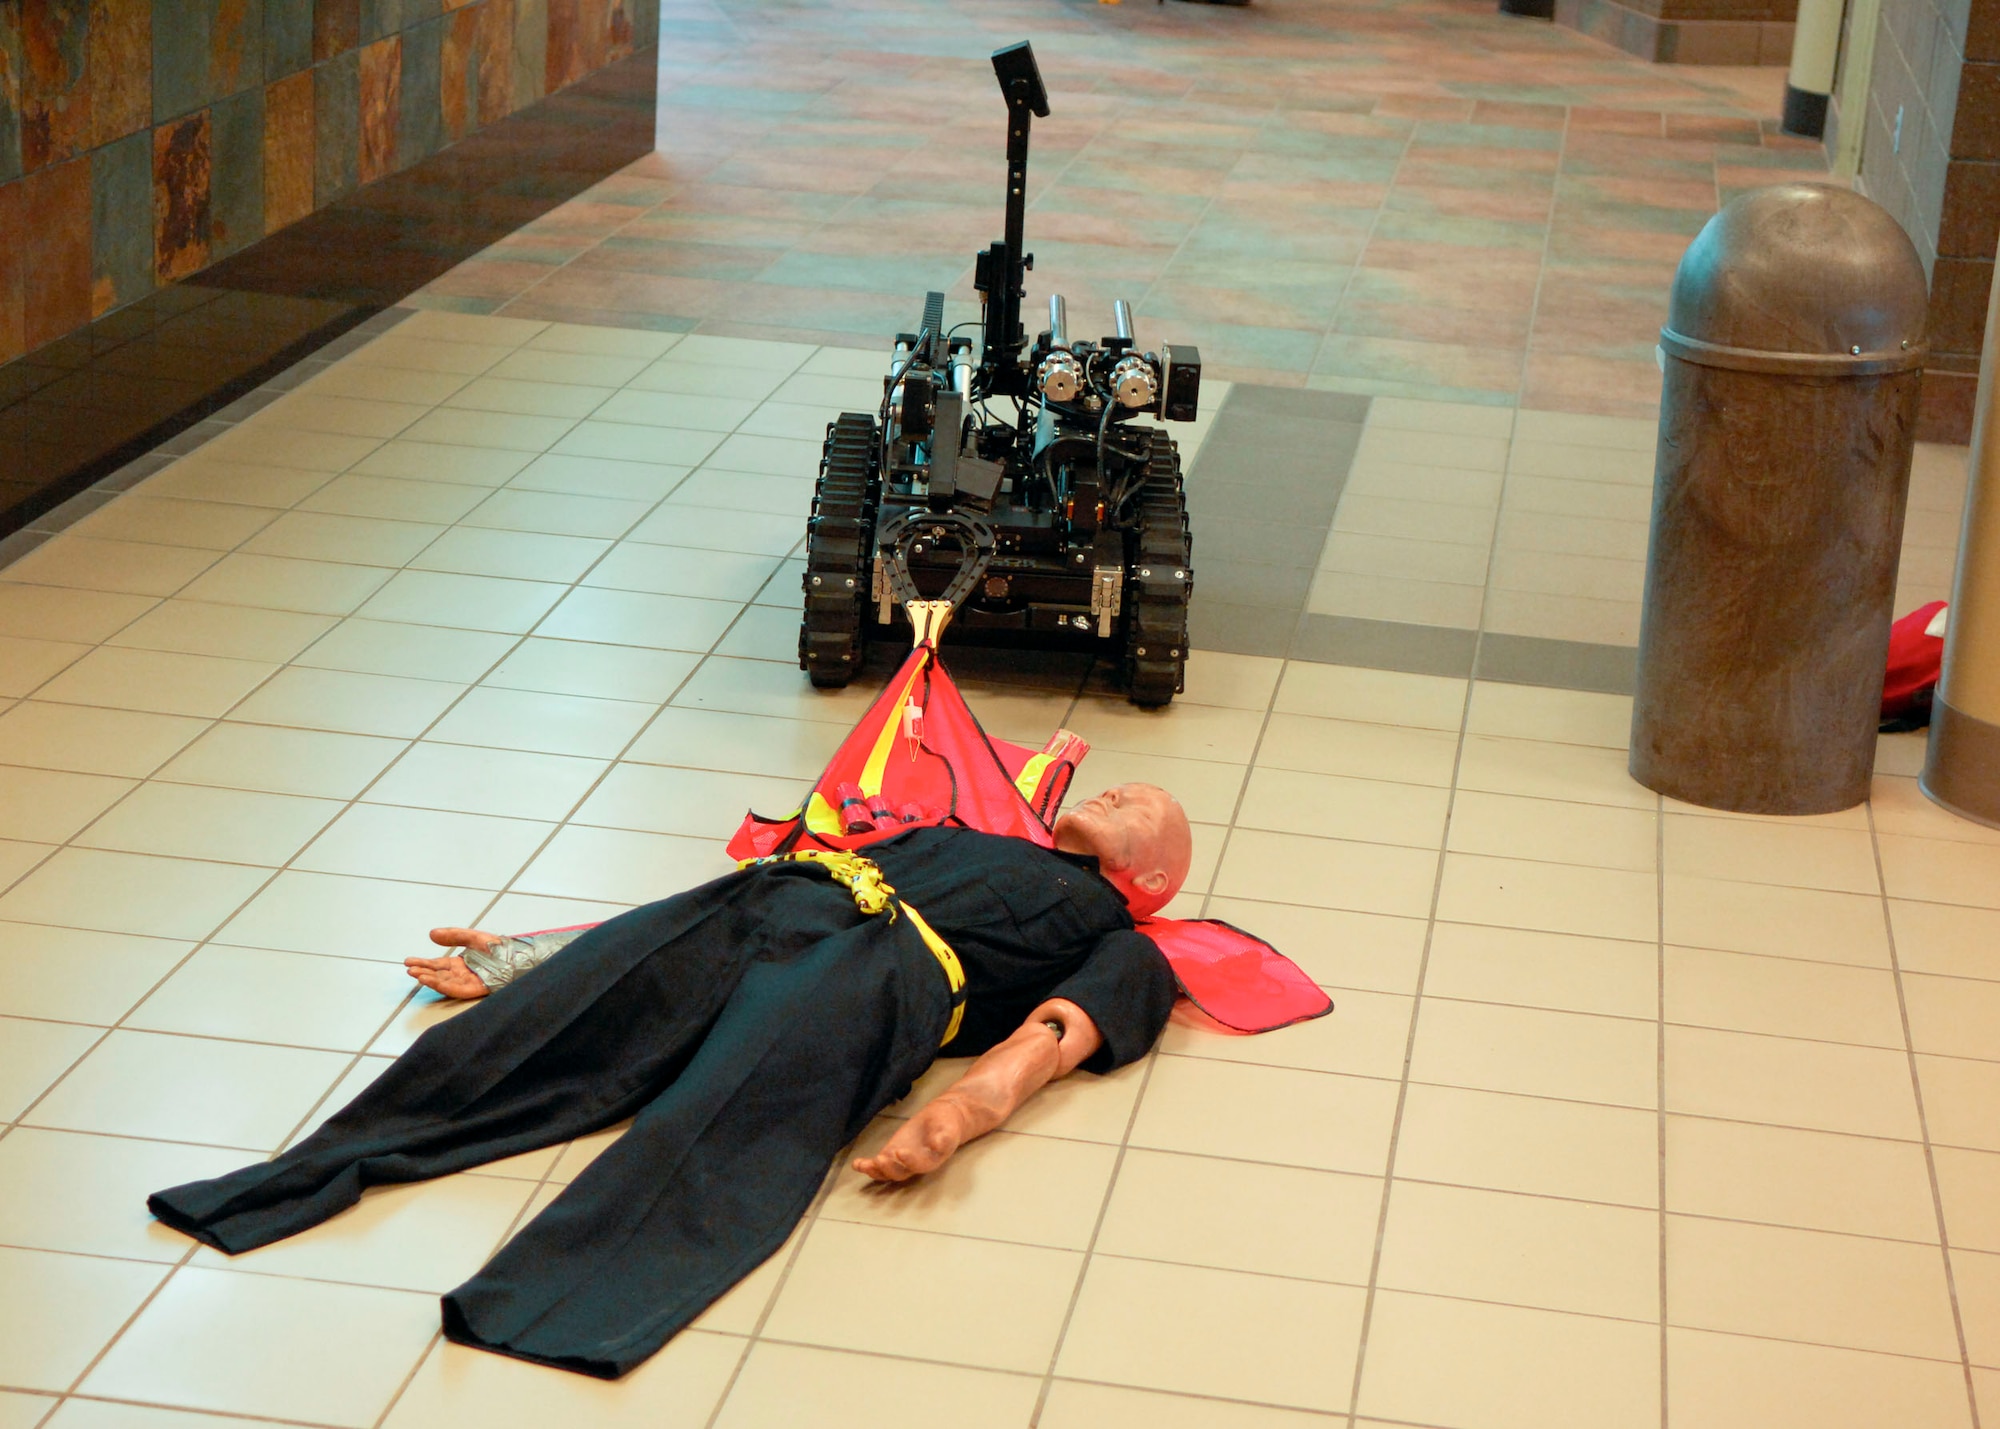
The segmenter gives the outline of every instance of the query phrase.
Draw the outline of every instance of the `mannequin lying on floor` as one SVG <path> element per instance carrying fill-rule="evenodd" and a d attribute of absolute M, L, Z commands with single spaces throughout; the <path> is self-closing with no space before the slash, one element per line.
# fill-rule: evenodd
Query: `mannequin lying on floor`
<path fill-rule="evenodd" d="M 1053 998 L 1037 1006 L 1010 1038 L 985 1052 L 952 1087 L 919 1110 L 875 1156 L 854 1160 L 852 1168 L 880 1182 L 897 1182 L 938 1169 L 960 1146 L 1000 1126 L 1043 1085 L 1067 1074 L 1099 1050 L 1104 1040 L 1091 1016 L 1068 998 Z M 1131 784 L 1113 788 L 1063 814 L 1055 825 L 1055 847 L 1062 852 L 1096 857 L 1098 872 L 1124 895 L 1128 907 L 1140 918 L 1170 899 L 1185 879 L 1192 852 L 1191 832 L 1184 811 L 1168 792 L 1151 785 Z M 433 929 L 429 936 L 438 946 L 465 950 L 454 956 L 405 959 L 407 973 L 426 987 L 454 1000 L 478 998 L 563 949 L 585 929 L 523 939 L 458 927 Z M 506 958 L 495 953 L 510 944 L 517 945 Z"/>
<path fill-rule="evenodd" d="M 1189 870 L 1192 837 L 1179 803 L 1157 787 L 1128 783 L 1078 805 L 1055 822 L 1053 845 L 966 828 L 918 827 L 853 852 L 823 849 L 759 859 L 720 879 L 543 945 L 465 929 L 439 929 L 434 939 L 459 953 L 409 961 L 418 982 L 479 1003 L 431 1030 L 317 1133 L 268 1163 L 157 1193 L 148 1202 L 160 1220 L 226 1252 L 241 1252 L 301 1231 L 353 1204 L 366 1186 L 426 1179 L 574 1138 L 632 1117 L 632 1126 L 470 1280 L 443 1298 L 444 1332 L 458 1342 L 611 1378 L 633 1368 L 780 1246 L 807 1209 L 839 1151 L 943 1054 L 978 1056 L 972 1068 L 855 1169 L 884 1182 L 933 1171 L 966 1142 L 999 1125 L 1043 1084 L 1078 1067 L 1104 1072 L 1145 1055 L 1163 1027 L 1180 988 L 1160 947 L 1133 926 L 1177 893 Z"/>

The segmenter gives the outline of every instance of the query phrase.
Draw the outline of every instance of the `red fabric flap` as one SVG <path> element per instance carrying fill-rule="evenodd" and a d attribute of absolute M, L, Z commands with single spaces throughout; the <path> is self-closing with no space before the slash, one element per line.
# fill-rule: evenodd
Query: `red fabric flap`
<path fill-rule="evenodd" d="M 1181 920 L 1155 917 L 1138 921 L 1138 930 L 1156 943 L 1171 964 L 1185 996 L 1204 1013 L 1225 1026 L 1247 1033 L 1264 1032 L 1331 1013 L 1334 1002 L 1296 965 L 1269 944 L 1219 919 Z"/>

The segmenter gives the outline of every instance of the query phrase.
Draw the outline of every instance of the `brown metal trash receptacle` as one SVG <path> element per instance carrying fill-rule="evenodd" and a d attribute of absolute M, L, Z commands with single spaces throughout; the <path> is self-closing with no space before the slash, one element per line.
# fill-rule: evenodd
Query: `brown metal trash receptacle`
<path fill-rule="evenodd" d="M 1915 249 L 1895 218 L 1867 199 L 1830 185 L 1782 184 L 1740 195 L 1709 221 L 1681 259 L 1661 340 L 1665 372 L 1629 766 L 1639 783 L 1685 802 L 1734 811 L 1804 815 L 1852 807 L 1868 795 L 1913 443 L 1927 301 L 1926 277 Z"/>

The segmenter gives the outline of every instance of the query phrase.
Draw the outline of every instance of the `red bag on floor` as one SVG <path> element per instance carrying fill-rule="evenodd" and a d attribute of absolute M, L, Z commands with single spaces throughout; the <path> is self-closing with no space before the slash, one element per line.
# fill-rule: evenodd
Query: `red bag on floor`
<path fill-rule="evenodd" d="M 1930 707 L 1940 677 L 1944 646 L 1942 613 L 1948 608 L 1942 600 L 1925 605 L 1892 623 L 1880 717 L 1884 727 L 1900 731 L 1920 728 L 1928 724 Z"/>

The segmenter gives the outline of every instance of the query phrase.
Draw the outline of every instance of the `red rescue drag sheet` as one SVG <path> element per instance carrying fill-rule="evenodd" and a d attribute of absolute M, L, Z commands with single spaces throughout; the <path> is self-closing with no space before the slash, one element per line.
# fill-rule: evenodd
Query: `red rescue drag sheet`
<path fill-rule="evenodd" d="M 749 813 L 727 847 L 732 858 L 748 859 L 801 848 L 854 849 L 915 827 L 948 823 L 1027 839 L 1050 848 L 1057 810 L 1089 745 L 1073 733 L 1059 730 L 1041 750 L 1033 751 L 986 735 L 929 643 L 918 646 L 833 756 L 800 809 L 776 820 Z M 1152 917 L 1137 926 L 1164 951 L 1188 999 L 1212 1019 L 1241 1032 L 1261 1032 L 1326 1015 L 1333 1003 L 1295 964 L 1260 939 L 1217 920 L 1186 920 Z"/>

